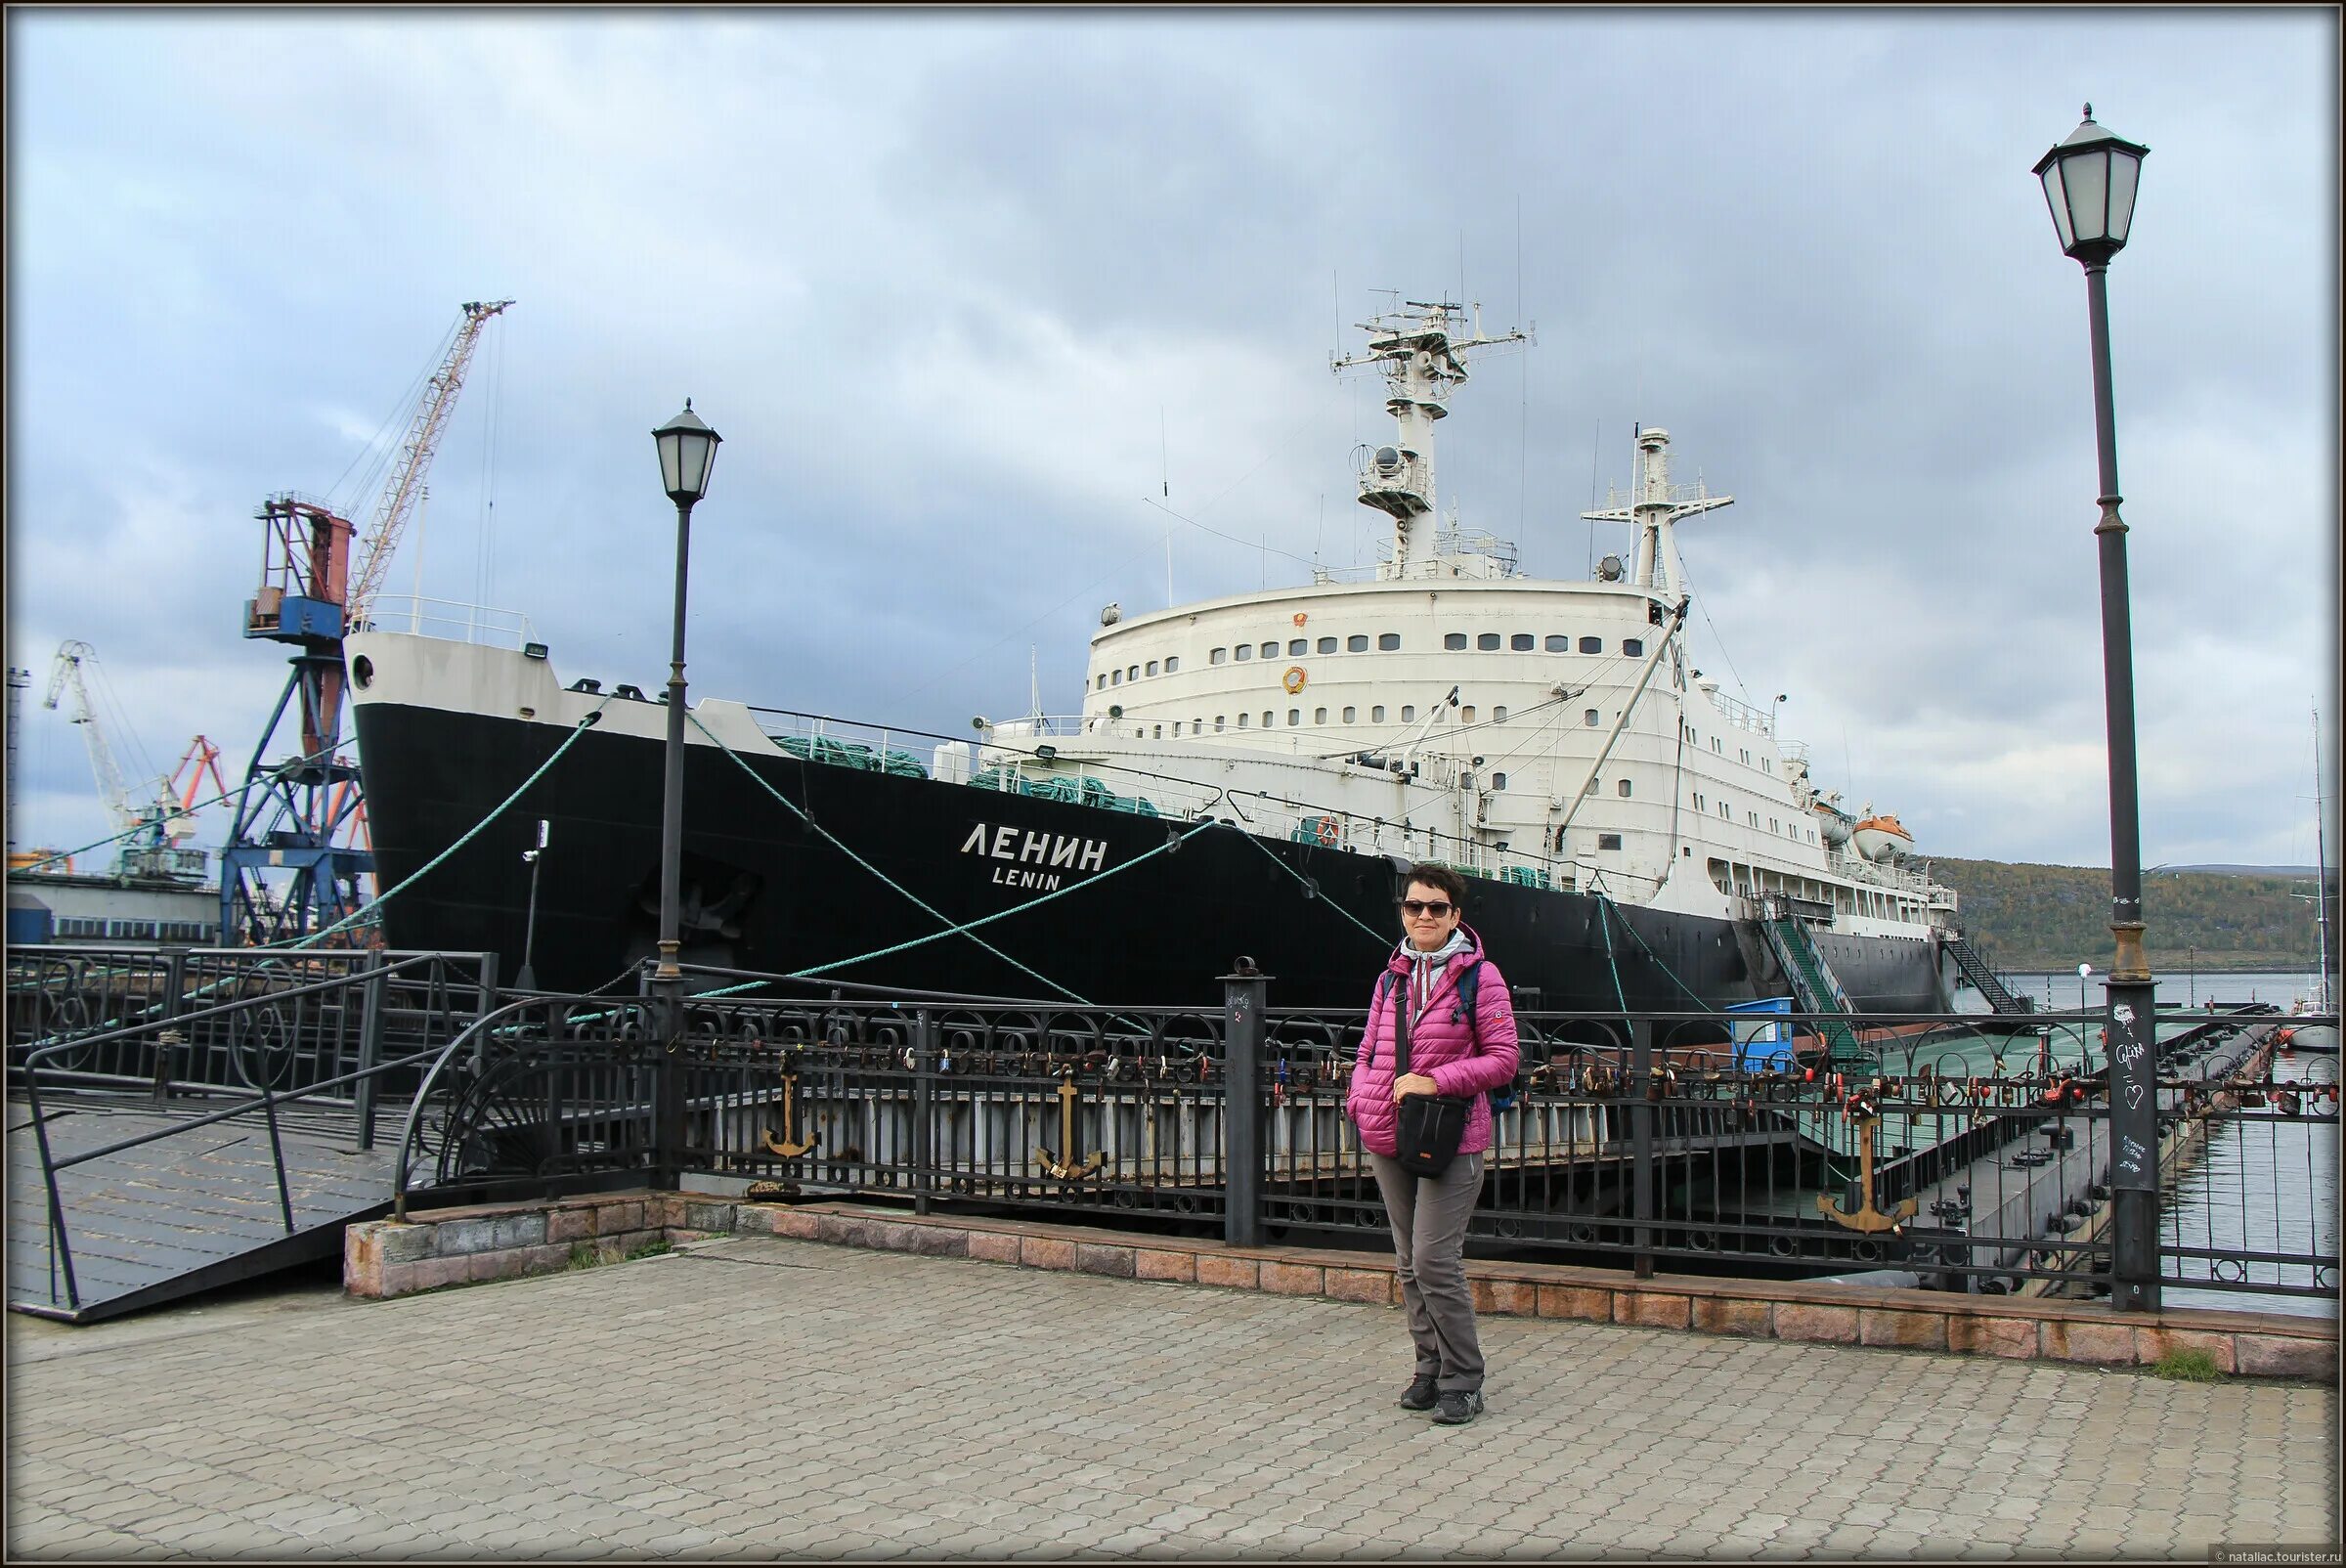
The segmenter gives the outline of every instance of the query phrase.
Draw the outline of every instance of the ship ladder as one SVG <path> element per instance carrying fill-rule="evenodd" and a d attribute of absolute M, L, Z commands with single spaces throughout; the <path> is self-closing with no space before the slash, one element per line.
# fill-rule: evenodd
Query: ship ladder
<path fill-rule="evenodd" d="M 2016 997 L 1986 963 L 1982 954 L 1959 932 L 1944 938 L 1943 945 L 1963 976 L 1989 1004 L 1993 1012 L 2000 1015 L 2016 1014 L 2033 1011 L 2028 1001 Z"/>
<path fill-rule="evenodd" d="M 1802 1007 L 1814 1015 L 1849 1014 L 1851 1010 L 1845 991 L 1797 920 L 1760 920 L 1760 927 L 1791 982 Z M 1879 1067 L 1877 1059 L 1860 1044 L 1849 1025 L 1820 1016 L 1816 1025 L 1827 1046 L 1827 1063 L 1832 1068 Z"/>

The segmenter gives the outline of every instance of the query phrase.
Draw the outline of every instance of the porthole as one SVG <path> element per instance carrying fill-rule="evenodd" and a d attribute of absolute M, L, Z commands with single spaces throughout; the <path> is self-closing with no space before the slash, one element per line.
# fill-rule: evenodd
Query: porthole
<path fill-rule="evenodd" d="M 1357 707 L 1347 705 L 1342 711 L 1342 722 L 1349 725 L 1357 721 Z"/>
<path fill-rule="evenodd" d="M 1584 654 L 1599 654 L 1602 650 L 1602 641 L 1601 637 L 1591 635 L 1580 637 L 1579 642 L 1579 651 Z"/>
<path fill-rule="evenodd" d="M 366 689 L 370 685 L 373 673 L 373 669 L 369 658 L 363 654 L 354 658 L 351 663 L 351 673 L 354 683 L 361 689 Z"/>
<path fill-rule="evenodd" d="M 1245 662 L 1251 660 L 1254 655 L 1253 645 L 1249 644 L 1237 645 L 1235 652 L 1235 659 L 1238 662 Z"/>
<path fill-rule="evenodd" d="M 1415 715 L 1414 705 L 1404 705 L 1400 712 L 1400 718 L 1402 722 L 1406 723 L 1413 721 Z"/>
<path fill-rule="evenodd" d="M 1491 775 L 1491 786 L 1494 791 L 1504 791 L 1507 786 L 1507 774 L 1503 772 L 1496 772 Z"/>
<path fill-rule="evenodd" d="M 1494 632 L 1486 632 L 1478 635 L 1476 640 L 1478 651 L 1498 651 L 1501 644 L 1500 634 Z"/>
<path fill-rule="evenodd" d="M 1468 635 L 1459 632 L 1445 634 L 1444 645 L 1447 650 L 1465 650 L 1468 646 Z"/>
<path fill-rule="evenodd" d="M 1317 639 L 1317 652 L 1321 654 L 1331 654 L 1337 652 L 1339 639 L 1333 636 L 1324 636 Z"/>
<path fill-rule="evenodd" d="M 1261 656 L 1266 659 L 1274 659 L 1279 657 L 1280 644 L 1276 641 L 1265 641 L 1260 648 Z"/>
<path fill-rule="evenodd" d="M 1510 642 L 1511 651 L 1532 651 L 1535 647 L 1535 636 L 1530 633 L 1516 633 L 1511 635 Z"/>
<path fill-rule="evenodd" d="M 1585 710 L 1585 725 L 1588 727 L 1596 727 L 1600 721 L 1600 711 L 1595 709 Z"/>
<path fill-rule="evenodd" d="M 1397 632 L 1379 633 L 1378 644 L 1379 651 L 1398 651 L 1401 646 L 1401 635 Z"/>
<path fill-rule="evenodd" d="M 1375 723 L 1383 723 L 1386 719 L 1386 708 L 1382 705 L 1373 705 L 1370 711 L 1370 722 Z"/>
<path fill-rule="evenodd" d="M 1626 777 L 1617 781 L 1617 795 L 1622 798 L 1629 798 L 1632 794 L 1632 787 L 1631 780 Z"/>
<path fill-rule="evenodd" d="M 1551 634 L 1545 637 L 1544 645 L 1547 652 L 1569 652 L 1571 648 L 1571 640 L 1569 636 L 1561 634 Z"/>
<path fill-rule="evenodd" d="M 1346 642 L 1346 651 L 1355 653 L 1368 651 L 1368 637 L 1365 634 L 1354 634 L 1347 637 Z"/>
<path fill-rule="evenodd" d="M 1303 638 L 1290 639 L 1287 645 L 1287 654 L 1291 657 L 1304 656 L 1309 650 L 1309 639 Z"/>
<path fill-rule="evenodd" d="M 1623 640 L 1622 649 L 1625 656 L 1633 657 L 1641 657 L 1644 652 L 1642 640 L 1637 638 L 1628 638 Z"/>

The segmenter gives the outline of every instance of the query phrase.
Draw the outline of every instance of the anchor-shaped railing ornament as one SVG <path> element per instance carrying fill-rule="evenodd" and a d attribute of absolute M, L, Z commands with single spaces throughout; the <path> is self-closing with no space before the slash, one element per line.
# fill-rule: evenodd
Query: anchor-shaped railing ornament
<path fill-rule="evenodd" d="M 784 1158 L 796 1158 L 811 1151 L 820 1140 L 819 1132 L 810 1135 L 803 1142 L 778 1140 L 770 1128 L 761 1133 L 761 1141 L 767 1151 Z M 796 1073 L 786 1072 L 782 1078 L 783 1100 L 783 1126 L 786 1134 L 792 1133 L 798 1119 L 795 1111 Z"/>
<path fill-rule="evenodd" d="M 1896 1232 L 1918 1212 L 1918 1200 L 1911 1198 L 1902 1200 L 1887 1213 L 1875 1207 L 1873 1172 L 1875 1157 L 1875 1133 L 1881 1118 L 1870 1102 L 1852 1095 L 1847 1107 L 1855 1118 L 1859 1141 L 1861 1206 L 1853 1212 L 1846 1210 L 1830 1195 L 1819 1193 L 1816 1198 L 1817 1205 L 1827 1218 L 1847 1229 L 1863 1233 Z"/>
<path fill-rule="evenodd" d="M 1068 1159 L 1062 1161 L 1050 1149 L 1038 1146 L 1034 1153 L 1035 1160 L 1047 1174 L 1058 1180 L 1077 1180 L 1092 1175 L 1105 1164 L 1105 1153 L 1096 1151 L 1080 1161 L 1074 1160 L 1073 1152 L 1076 1148 L 1075 1111 L 1078 1094 L 1071 1071 L 1064 1071 L 1059 1091 L 1062 1147 L 1069 1152 Z"/>

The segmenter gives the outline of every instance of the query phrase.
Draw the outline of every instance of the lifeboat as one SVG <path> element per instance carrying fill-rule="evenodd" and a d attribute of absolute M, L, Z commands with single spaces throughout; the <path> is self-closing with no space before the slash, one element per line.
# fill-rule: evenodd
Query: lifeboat
<path fill-rule="evenodd" d="M 1838 848 L 1849 841 L 1852 827 L 1850 818 L 1831 806 L 1820 801 L 1810 806 L 1816 818 L 1820 837 L 1828 847 Z"/>
<path fill-rule="evenodd" d="M 1912 854 L 1915 842 L 1893 814 L 1881 813 L 1865 815 L 1856 821 L 1850 833 L 1857 852 L 1866 859 L 1879 863 L 1902 861 Z"/>

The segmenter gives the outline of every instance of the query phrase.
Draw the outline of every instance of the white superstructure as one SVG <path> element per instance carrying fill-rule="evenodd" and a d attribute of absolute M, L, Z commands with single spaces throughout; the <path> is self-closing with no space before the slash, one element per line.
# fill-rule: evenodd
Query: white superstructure
<path fill-rule="evenodd" d="M 1952 919 L 1954 895 L 1910 865 L 1872 863 L 1850 849 L 1837 799 L 1815 791 L 1802 748 L 1779 745 L 1773 713 L 1733 699 L 1687 662 L 1682 633 L 1688 603 L 1673 532 L 1676 523 L 1733 501 L 1671 481 L 1668 432 L 1640 430 L 1631 492 L 1589 517 L 1633 525 L 1631 559 L 1608 556 L 1586 583 L 1523 578 L 1508 544 L 1437 521 L 1433 432 L 1474 351 L 1524 336 L 1459 336 L 1465 316 L 1453 303 L 1416 303 L 1367 325 L 1368 351 L 1335 368 L 1374 363 L 1386 373 L 1397 437 L 1361 457 L 1360 501 L 1394 518 L 1394 536 L 1373 580 L 1232 595 L 1151 613 L 1105 610 L 1091 647 L 1081 715 L 985 723 L 977 749 L 940 748 L 940 777 L 1098 779 L 1173 816 L 1207 810 L 1268 833 L 1415 859 L 1437 859 L 1515 882 L 1605 893 L 1618 900 L 1716 917 L 1751 917 L 1764 898 L 1798 901 L 1844 933 L 1914 936 Z"/>

